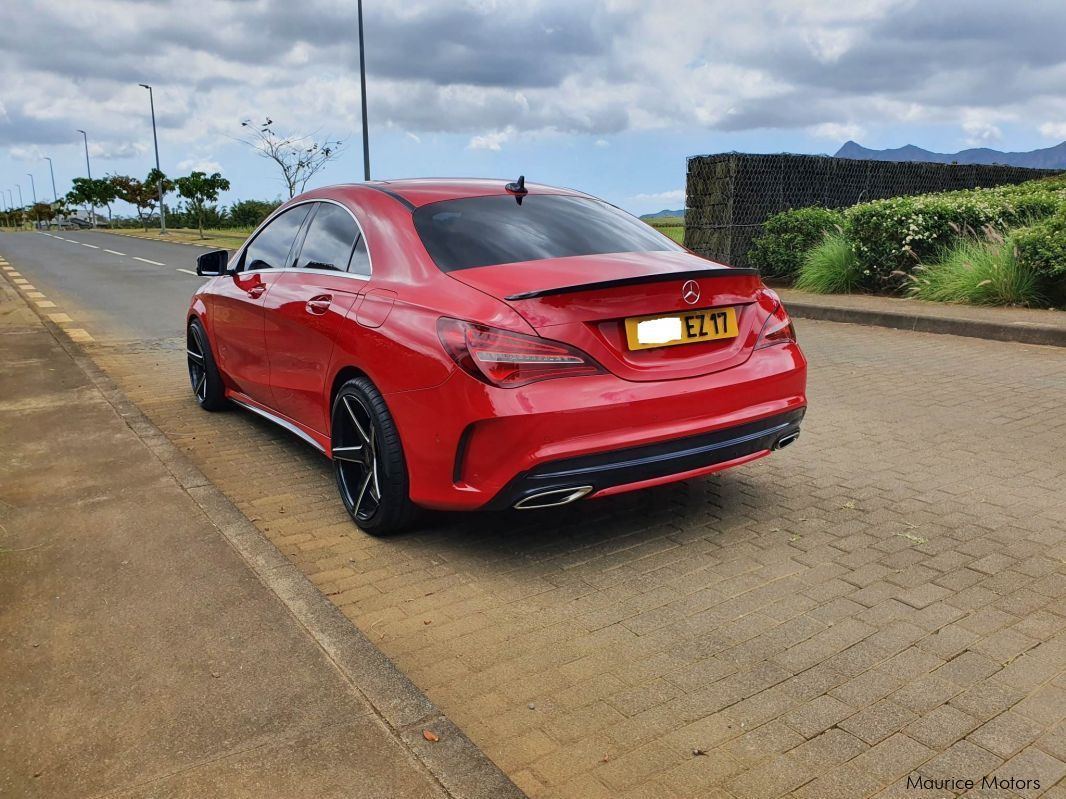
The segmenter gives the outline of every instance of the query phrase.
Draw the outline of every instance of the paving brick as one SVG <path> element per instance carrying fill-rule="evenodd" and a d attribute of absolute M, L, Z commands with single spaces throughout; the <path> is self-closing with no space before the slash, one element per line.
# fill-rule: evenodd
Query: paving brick
<path fill-rule="evenodd" d="M 1008 758 L 1037 739 L 1045 729 L 1044 725 L 1030 719 L 1014 711 L 1007 711 L 987 722 L 968 736 L 968 740 L 1003 758 Z"/>
<path fill-rule="evenodd" d="M 994 773 L 993 777 L 997 782 L 996 788 L 1001 787 L 1003 779 L 1008 781 L 1009 789 L 1020 796 L 1032 799 L 1045 793 L 1047 789 L 1061 783 L 1066 774 L 1066 763 L 1036 748 L 1029 748 L 1009 760 Z"/>
<path fill-rule="evenodd" d="M 93 355 L 223 492 L 391 658 L 533 797 L 671 796 L 768 795 L 795 790 L 851 797 L 890 794 L 901 780 L 875 770 L 890 747 L 930 746 L 939 765 L 963 773 L 999 768 L 1002 758 L 966 739 L 950 742 L 969 716 L 982 725 L 1006 711 L 1043 727 L 1024 750 L 1061 760 L 1058 714 L 1066 651 L 1066 518 L 1061 501 L 1061 392 L 1066 366 L 1043 348 L 808 322 L 802 331 L 811 362 L 811 407 L 801 447 L 720 475 L 545 513 L 459 516 L 384 542 L 363 535 L 351 525 L 337 499 L 328 462 L 244 413 L 204 415 L 186 397 L 180 339 L 161 345 L 99 342 Z M 704 737 L 719 760 L 687 753 L 683 743 Z M 818 734 L 846 704 L 856 711 Z M 807 742 L 785 717 L 815 736 Z M 848 765 L 873 743 L 869 759 Z"/>
<path fill-rule="evenodd" d="M 785 721 L 794 729 L 808 739 L 826 730 L 854 713 L 853 707 L 829 696 L 823 695 L 800 707 L 788 713 L 784 717 Z"/>
<path fill-rule="evenodd" d="M 839 726 L 868 744 L 876 744 L 893 734 L 901 730 L 917 716 L 914 712 L 887 699 L 882 699 L 841 722 Z"/>
<path fill-rule="evenodd" d="M 975 729 L 980 723 L 977 719 L 949 705 L 941 705 L 904 728 L 904 732 L 918 742 L 937 750 L 943 750 Z"/>

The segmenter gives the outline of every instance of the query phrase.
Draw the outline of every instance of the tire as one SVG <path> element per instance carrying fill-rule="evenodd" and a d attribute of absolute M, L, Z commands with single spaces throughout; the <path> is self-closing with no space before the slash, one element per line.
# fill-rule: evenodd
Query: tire
<path fill-rule="evenodd" d="M 207 335 L 200 321 L 195 318 L 189 325 L 187 332 L 187 356 L 189 376 L 195 399 L 200 407 L 208 411 L 222 410 L 227 404 L 224 394 L 224 387 L 215 363 Z"/>
<path fill-rule="evenodd" d="M 383 398 L 368 378 L 360 377 L 346 382 L 337 392 L 332 409 L 331 440 L 332 456 L 339 493 L 348 513 L 359 528 L 370 535 L 385 536 L 397 533 L 409 527 L 417 516 L 418 508 L 410 501 L 408 475 L 400 439 L 394 422 Z"/>

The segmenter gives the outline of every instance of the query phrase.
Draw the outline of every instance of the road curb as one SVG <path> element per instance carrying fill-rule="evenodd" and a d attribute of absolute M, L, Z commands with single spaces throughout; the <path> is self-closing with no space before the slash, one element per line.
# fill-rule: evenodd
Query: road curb
<path fill-rule="evenodd" d="M 269 590 L 273 592 L 314 639 L 358 693 L 363 695 L 392 734 L 412 752 L 451 797 L 458 799 L 528 799 L 522 791 L 385 656 L 342 612 L 325 597 L 227 497 L 206 477 L 126 395 L 79 344 L 71 340 L 6 278 L 7 282 L 72 359 L 82 369 L 124 422 L 148 447 Z M 432 744 L 421 733 L 426 729 L 434 730 L 440 741 Z"/>
<path fill-rule="evenodd" d="M 849 323 L 937 334 L 946 334 L 994 340 L 1062 347 L 1066 347 L 1066 328 L 1032 323 L 1000 323 L 974 319 L 942 317 L 886 310 L 877 310 L 820 305 L 793 299 L 785 299 L 788 312 L 794 317 L 825 321 Z"/>

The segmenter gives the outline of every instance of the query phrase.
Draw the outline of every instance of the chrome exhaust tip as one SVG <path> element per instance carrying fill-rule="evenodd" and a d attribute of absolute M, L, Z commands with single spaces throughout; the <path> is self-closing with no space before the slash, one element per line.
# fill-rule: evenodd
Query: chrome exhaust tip
<path fill-rule="evenodd" d="M 571 488 L 555 489 L 534 494 L 526 497 L 514 504 L 513 508 L 520 510 L 549 508 L 568 504 L 584 497 L 594 490 L 591 485 Z"/>
<path fill-rule="evenodd" d="M 775 443 L 773 447 L 774 450 L 780 450 L 792 444 L 798 439 L 800 434 L 799 431 L 794 431 L 781 436 Z"/>

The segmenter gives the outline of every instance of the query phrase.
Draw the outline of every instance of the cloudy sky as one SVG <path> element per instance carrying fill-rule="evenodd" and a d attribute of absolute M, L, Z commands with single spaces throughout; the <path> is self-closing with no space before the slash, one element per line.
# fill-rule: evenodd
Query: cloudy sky
<path fill-rule="evenodd" d="M 977 145 L 1024 151 L 1066 140 L 1066 3 L 1061 0 L 848 0 L 667 0 L 365 0 L 372 175 L 377 178 L 436 175 L 515 177 L 582 188 L 638 213 L 682 206 L 686 156 L 724 151 L 832 153 L 849 137 L 874 148 L 915 144 L 946 152 Z M 238 141 L 241 120 L 271 117 L 280 131 L 327 133 L 351 142 L 345 154 L 321 175 L 323 184 L 362 179 L 355 0 L 159 0 L 152 2 L 21 0 L 0 4 L 0 192 L 30 201 L 30 172 L 42 200 L 52 194 L 45 155 L 53 157 L 59 194 L 86 170 L 79 127 L 88 131 L 93 174 L 119 173 L 143 176 L 153 163 L 147 93 L 138 83 L 154 85 L 163 171 L 175 176 L 194 169 L 221 170 L 234 184 L 228 198 L 276 198 L 284 189 L 270 166 Z"/>

